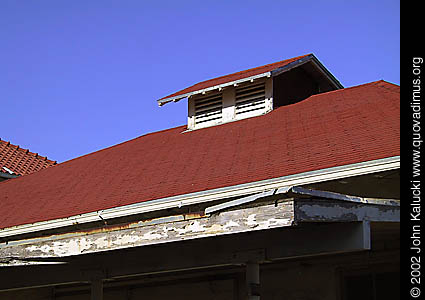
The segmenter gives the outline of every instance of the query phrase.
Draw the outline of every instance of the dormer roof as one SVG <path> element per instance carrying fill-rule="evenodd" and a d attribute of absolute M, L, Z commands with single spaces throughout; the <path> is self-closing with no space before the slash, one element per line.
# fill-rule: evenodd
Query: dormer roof
<path fill-rule="evenodd" d="M 222 88 L 247 81 L 249 81 L 263 77 L 277 76 L 281 73 L 300 66 L 304 64 L 309 63 L 316 68 L 317 73 L 321 77 L 320 80 L 326 81 L 335 89 L 344 88 L 341 84 L 319 61 L 313 54 L 308 54 L 265 65 L 245 70 L 219 77 L 197 83 L 189 87 L 162 98 L 157 101 L 160 106 L 169 102 L 175 102 L 193 95 L 210 91 Z"/>

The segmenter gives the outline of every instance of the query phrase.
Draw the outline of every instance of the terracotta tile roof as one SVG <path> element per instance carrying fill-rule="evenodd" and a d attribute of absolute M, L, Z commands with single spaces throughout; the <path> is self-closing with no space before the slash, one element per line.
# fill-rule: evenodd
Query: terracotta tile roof
<path fill-rule="evenodd" d="M 14 145 L 9 142 L 4 141 L 0 139 L 0 172 L 8 173 L 4 167 L 13 172 L 14 175 L 27 175 L 40 170 L 47 168 L 56 164 L 56 161 L 49 160 L 45 157 L 41 156 L 36 153 L 31 152 L 27 149 L 20 148 L 19 146 Z"/>
<path fill-rule="evenodd" d="M 178 195 L 252 182 L 315 170 L 396 156 L 400 154 L 400 103 L 399 86 L 382 81 L 315 95 L 295 104 L 280 107 L 265 115 L 184 133 L 186 125 L 145 135 L 112 147 L 59 164 L 35 174 L 0 183 L 0 228 L 41 221 L 62 218 L 89 212 Z"/>
<path fill-rule="evenodd" d="M 189 87 L 184 89 L 162 98 L 157 101 L 160 101 L 169 98 L 182 95 L 211 87 L 212 87 L 241 79 L 269 72 L 288 65 L 296 61 L 313 55 L 311 53 L 306 55 L 300 56 L 269 64 L 254 68 L 249 69 L 242 71 L 219 77 L 212 79 L 200 82 Z"/>

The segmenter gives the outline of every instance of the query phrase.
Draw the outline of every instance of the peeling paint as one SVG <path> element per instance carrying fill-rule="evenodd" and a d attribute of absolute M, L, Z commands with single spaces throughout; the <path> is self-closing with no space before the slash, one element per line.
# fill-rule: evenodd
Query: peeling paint
<path fill-rule="evenodd" d="M 200 221 L 194 221 L 193 223 L 186 227 L 187 229 L 187 231 L 196 232 L 201 232 L 205 231 L 204 225 L 202 225 L 198 222 Z"/>
<path fill-rule="evenodd" d="M 258 226 L 258 223 L 256 221 L 256 214 L 253 214 L 249 215 L 245 223 L 247 226 L 251 226 L 252 227 Z"/>
<path fill-rule="evenodd" d="M 167 236 L 165 235 L 163 235 L 151 232 L 149 232 L 145 233 L 142 237 L 142 239 L 150 240 L 154 240 L 159 239 Z"/>
<path fill-rule="evenodd" d="M 196 219 L 183 220 L 171 222 L 160 223 L 111 231 L 91 233 L 83 236 L 71 236 L 54 240 L 37 241 L 29 244 L 7 246 L 0 249 L 0 259 L 10 257 L 61 257 L 119 249 L 185 240 L 264 229 L 291 226 L 294 219 L 294 203 L 290 201 L 277 205 L 266 205 L 259 207 L 244 208 L 227 212 L 223 211 L 213 216 Z"/>
<path fill-rule="evenodd" d="M 259 227 L 262 229 L 265 229 L 276 226 L 287 226 L 291 224 L 293 220 L 294 219 L 289 218 L 275 219 L 277 218 L 272 218 L 270 219 L 259 223 Z"/>
<path fill-rule="evenodd" d="M 229 221 L 223 226 L 226 230 L 232 227 L 237 227 L 241 226 L 237 223 L 231 220 Z"/>

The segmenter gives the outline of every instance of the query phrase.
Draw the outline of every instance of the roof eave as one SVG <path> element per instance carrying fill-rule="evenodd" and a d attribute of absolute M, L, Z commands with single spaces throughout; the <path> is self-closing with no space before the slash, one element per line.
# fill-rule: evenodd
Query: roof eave
<path fill-rule="evenodd" d="M 193 95 L 205 93 L 214 90 L 224 88 L 230 86 L 239 84 L 244 82 L 253 80 L 265 77 L 269 77 L 272 76 L 272 72 L 266 72 L 264 73 L 263 73 L 228 82 L 221 84 L 198 90 L 183 94 L 158 100 L 157 101 L 159 106 L 161 106 L 167 103 L 172 102 L 176 102 L 182 99 L 187 98 Z"/>
<path fill-rule="evenodd" d="M 222 199 L 245 196 L 251 194 L 267 191 L 271 189 L 282 188 L 298 185 L 302 185 L 368 174 L 401 168 L 400 167 L 400 155 L 386 158 L 333 167 L 275 178 L 216 189 L 180 195 L 122 206 L 63 218 L 27 224 L 13 226 L 0 229 L 0 238 L 15 236 L 81 224 L 122 217 L 143 213 L 196 204 Z"/>

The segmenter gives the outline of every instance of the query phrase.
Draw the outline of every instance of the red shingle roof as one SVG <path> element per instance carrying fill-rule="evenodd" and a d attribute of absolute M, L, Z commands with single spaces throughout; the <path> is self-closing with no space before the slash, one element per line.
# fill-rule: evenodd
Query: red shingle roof
<path fill-rule="evenodd" d="M 242 71 L 219 77 L 212 79 L 200 82 L 187 88 L 174 93 L 158 100 L 159 101 L 193 92 L 223 84 L 245 78 L 269 72 L 288 65 L 296 61 L 313 55 L 311 53 L 306 55 L 300 56 L 269 64 L 254 68 L 249 69 Z"/>
<path fill-rule="evenodd" d="M 66 217 L 89 212 L 178 195 L 268 179 L 320 169 L 396 156 L 400 153 L 399 108 L 400 104 L 399 87 L 383 81 L 363 85 L 315 95 L 295 104 L 280 107 L 265 115 L 184 133 L 186 125 L 145 135 L 109 148 L 65 162 L 35 174 L 0 183 L 0 228 Z"/>
<path fill-rule="evenodd" d="M 9 142 L 4 141 L 0 139 L 0 172 L 7 173 L 3 166 L 11 171 L 16 175 L 27 175 L 45 168 L 47 168 L 56 164 L 56 162 L 48 159 L 35 153 L 31 152 L 27 149 L 23 149 L 18 146 L 13 145 Z"/>

